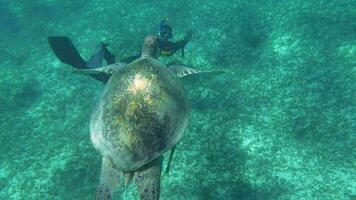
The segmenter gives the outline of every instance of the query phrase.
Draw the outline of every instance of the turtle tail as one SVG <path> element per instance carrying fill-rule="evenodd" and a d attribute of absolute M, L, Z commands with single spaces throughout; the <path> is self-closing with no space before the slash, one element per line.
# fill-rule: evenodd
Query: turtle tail
<path fill-rule="evenodd" d="M 138 190 L 140 194 L 140 200 L 159 200 L 160 194 L 160 179 L 162 168 L 162 157 L 160 157 L 152 161 L 144 167 L 137 171 L 136 172 L 135 178 L 135 182 L 138 188 Z"/>

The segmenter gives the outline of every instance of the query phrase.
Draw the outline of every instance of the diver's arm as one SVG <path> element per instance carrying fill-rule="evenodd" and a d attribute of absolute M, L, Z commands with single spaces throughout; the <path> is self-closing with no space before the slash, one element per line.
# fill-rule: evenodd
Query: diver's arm
<path fill-rule="evenodd" d="M 182 49 L 183 50 L 185 46 L 189 43 L 192 37 L 192 31 L 190 30 L 189 32 L 188 30 L 184 38 L 184 39 L 178 41 L 173 43 L 171 51 L 174 52 L 175 52 L 180 49 Z"/>

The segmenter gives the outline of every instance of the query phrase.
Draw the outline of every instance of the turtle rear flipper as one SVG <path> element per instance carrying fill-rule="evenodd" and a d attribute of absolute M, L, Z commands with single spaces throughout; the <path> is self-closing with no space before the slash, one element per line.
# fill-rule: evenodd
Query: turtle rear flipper
<path fill-rule="evenodd" d="M 135 182 L 138 188 L 139 193 L 140 195 L 140 200 L 159 200 L 160 194 L 160 178 L 162 167 L 162 157 L 159 157 L 149 163 L 141 169 L 135 172 Z"/>
<path fill-rule="evenodd" d="M 109 159 L 103 156 L 102 161 L 102 168 L 101 172 L 99 185 L 97 191 L 96 200 L 110 200 L 115 189 L 119 184 L 119 171 L 113 168 L 111 163 Z"/>

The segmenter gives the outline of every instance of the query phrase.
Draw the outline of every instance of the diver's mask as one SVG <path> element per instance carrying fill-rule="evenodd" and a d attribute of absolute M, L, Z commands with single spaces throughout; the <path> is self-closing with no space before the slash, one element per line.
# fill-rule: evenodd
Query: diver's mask
<path fill-rule="evenodd" d="M 172 33 L 172 29 L 167 23 L 166 25 L 166 20 L 162 20 L 160 26 L 159 36 L 161 40 L 167 41 L 172 38 L 173 34 Z"/>

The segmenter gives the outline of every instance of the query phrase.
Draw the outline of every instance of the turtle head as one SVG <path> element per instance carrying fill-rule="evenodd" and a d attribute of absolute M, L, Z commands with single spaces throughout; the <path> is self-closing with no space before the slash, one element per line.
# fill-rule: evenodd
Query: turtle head
<path fill-rule="evenodd" d="M 146 36 L 144 43 L 142 48 L 141 57 L 150 57 L 157 58 L 159 54 L 158 44 L 158 40 L 157 36 Z"/>

